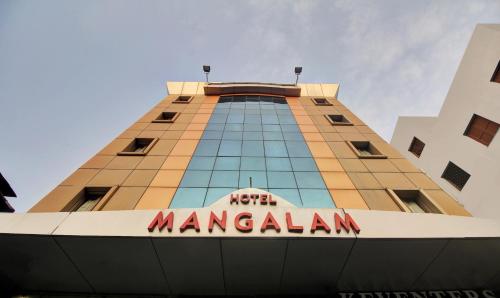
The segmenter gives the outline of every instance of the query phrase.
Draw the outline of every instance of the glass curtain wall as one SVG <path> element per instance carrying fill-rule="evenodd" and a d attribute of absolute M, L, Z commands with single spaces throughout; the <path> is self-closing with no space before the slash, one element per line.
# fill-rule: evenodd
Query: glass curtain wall
<path fill-rule="evenodd" d="M 170 208 L 194 208 L 206 206 L 235 190 L 250 187 L 266 190 L 282 197 L 298 207 L 315 207 L 334 208 L 334 204 L 299 128 L 285 98 L 268 96 L 222 96 L 219 100 L 173 199 Z"/>

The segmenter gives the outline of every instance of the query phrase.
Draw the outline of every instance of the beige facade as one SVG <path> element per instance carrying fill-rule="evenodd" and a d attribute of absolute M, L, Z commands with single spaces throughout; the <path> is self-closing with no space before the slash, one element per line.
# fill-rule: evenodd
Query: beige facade
<path fill-rule="evenodd" d="M 228 94 L 243 92 L 254 94 L 263 91 L 274 92 L 273 96 L 298 92 L 296 96 L 286 96 L 286 101 L 305 141 L 335 206 L 339 208 L 349 208 L 412 212 L 392 190 L 423 190 L 423 200 L 437 206 L 434 212 L 452 215 L 470 215 L 424 173 L 415 167 L 403 156 L 388 144 L 337 99 L 339 86 L 335 84 L 301 84 L 297 86 L 273 84 L 207 84 L 200 82 L 168 82 L 167 87 L 169 95 L 82 166 L 33 207 L 29 212 L 48 212 L 71 211 L 82 197 L 82 190 L 97 188 L 110 188 L 109 192 L 91 210 L 109 210 L 160 209 L 169 207 L 218 102 L 219 96 L 204 93 Z M 148 139 L 152 141 L 142 153 L 122 153 L 137 139 Z M 172 121 L 156 121 L 162 112 L 177 113 Z M 343 118 L 340 122 L 332 120 L 329 115 Z M 180 97 L 186 97 L 187 102 L 176 103 Z M 373 149 L 377 154 L 362 155 Z M 355 146 L 368 146 L 366 151 Z M 319 104 L 315 99 L 326 100 Z"/>

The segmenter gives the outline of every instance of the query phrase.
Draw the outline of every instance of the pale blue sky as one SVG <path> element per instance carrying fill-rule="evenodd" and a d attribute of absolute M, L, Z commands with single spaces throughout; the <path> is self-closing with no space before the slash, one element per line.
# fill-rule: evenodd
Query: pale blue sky
<path fill-rule="evenodd" d="M 386 139 L 391 138 L 398 115 L 434 115 L 438 113 L 461 57 L 476 23 L 500 23 L 500 1 L 284 1 L 74 1 L 0 0 L 0 169 L 19 196 L 10 200 L 17 211 L 25 211 L 61 181 L 166 95 L 165 81 L 191 81 L 204 80 L 201 64 L 212 64 L 211 79 L 215 81 L 257 81 L 292 82 L 294 65 L 303 65 L 302 82 L 340 82 L 340 99 L 369 125 Z"/>

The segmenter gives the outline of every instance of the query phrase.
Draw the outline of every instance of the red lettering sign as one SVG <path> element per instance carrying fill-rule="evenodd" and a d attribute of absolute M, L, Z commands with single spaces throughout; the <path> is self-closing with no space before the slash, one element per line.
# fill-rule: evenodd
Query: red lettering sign
<path fill-rule="evenodd" d="M 328 233 L 332 232 L 331 231 L 331 229 L 321 217 L 315 212 L 314 215 L 312 222 L 311 229 L 311 233 L 315 233 L 317 229 L 318 230 L 323 230 Z"/>
<path fill-rule="evenodd" d="M 212 211 L 210 214 L 208 229 L 210 233 L 213 231 L 214 224 L 217 224 L 224 232 L 226 229 L 227 215 L 227 211 L 223 211 L 221 220 L 220 218 L 218 218 Z"/>
<path fill-rule="evenodd" d="M 290 212 L 286 212 L 285 216 L 286 218 L 287 228 L 289 232 L 298 233 L 302 233 L 304 229 L 304 227 L 302 226 L 297 226 L 293 225 L 292 218 Z"/>
<path fill-rule="evenodd" d="M 248 212 L 243 212 L 238 214 L 236 214 L 234 222 L 235 228 L 239 231 L 246 233 L 251 232 L 253 229 L 253 225 L 252 214 Z M 240 220 L 244 219 L 244 225 L 241 225 Z"/>
<path fill-rule="evenodd" d="M 197 233 L 198 232 L 200 231 L 200 228 L 196 212 L 193 212 L 184 222 L 180 227 L 180 231 L 181 233 L 188 229 L 195 229 Z"/>
<path fill-rule="evenodd" d="M 174 213 L 172 212 L 169 213 L 165 219 L 163 216 L 163 212 L 159 211 L 155 218 L 153 220 L 148 227 L 149 232 L 150 232 L 154 231 L 155 227 L 158 227 L 158 230 L 161 232 L 164 227 L 167 226 L 167 231 L 171 232 L 173 227 Z"/>
<path fill-rule="evenodd" d="M 278 223 L 271 213 L 272 212 L 268 212 L 261 226 L 261 232 L 265 232 L 268 229 L 273 229 L 277 232 L 279 233 L 281 230 L 281 229 Z"/>
<path fill-rule="evenodd" d="M 342 227 L 348 234 L 350 230 L 351 227 L 355 233 L 359 235 L 360 229 L 356 223 L 349 214 L 345 213 L 345 220 L 344 220 L 336 213 L 334 214 L 335 228 L 337 233 L 340 233 Z"/>

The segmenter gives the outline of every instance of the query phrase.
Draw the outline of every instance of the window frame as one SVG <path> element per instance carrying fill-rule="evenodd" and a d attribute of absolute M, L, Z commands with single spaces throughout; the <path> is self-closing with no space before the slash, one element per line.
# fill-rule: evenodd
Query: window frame
<path fill-rule="evenodd" d="M 345 115 L 341 114 L 325 114 L 324 116 L 329 122 L 332 126 L 352 126 L 354 125 Z M 343 117 L 341 118 L 347 122 L 337 121 L 333 121 L 335 120 L 331 119 L 331 116 L 332 116 L 339 117 L 337 116 Z"/>
<path fill-rule="evenodd" d="M 500 124 L 496 122 L 484 117 L 474 113 L 469 121 L 469 122 L 463 134 L 463 135 L 468 137 L 474 140 L 479 143 L 484 145 L 488 147 L 494 139 L 500 127 Z M 474 121 L 478 119 L 483 119 L 487 121 L 488 121 L 488 125 L 492 124 L 496 125 L 496 130 L 493 136 L 489 142 L 487 142 L 481 139 L 481 138 L 485 132 L 486 129 L 482 131 L 482 132 L 481 136 L 477 138 L 472 136 L 470 133 L 473 126 Z"/>
<path fill-rule="evenodd" d="M 468 172 L 463 169 L 456 164 L 451 161 L 449 161 L 442 173 L 441 178 L 448 182 L 451 185 L 457 189 L 457 190 L 462 191 L 463 189 L 466 185 L 471 176 Z M 455 167 L 462 171 L 463 172 L 468 175 L 468 176 L 462 186 L 458 185 L 454 182 L 445 177 L 445 173 L 446 173 L 450 166 Z"/>
<path fill-rule="evenodd" d="M 119 188 L 117 184 L 113 186 L 84 186 L 79 193 L 60 211 L 63 212 L 84 212 L 77 210 L 89 199 L 86 199 L 87 192 L 104 192 L 104 194 L 98 201 L 94 207 L 89 211 L 100 211 L 107 203 L 116 192 Z"/>
<path fill-rule="evenodd" d="M 424 149 L 426 145 L 424 142 L 415 136 L 414 136 L 412 140 L 408 149 L 408 151 L 414 155 L 418 158 L 420 158 L 421 154 L 422 154 Z M 412 149 L 417 142 L 419 142 L 423 144 L 422 148 L 418 154 L 414 151 L 412 151 Z"/>
<path fill-rule="evenodd" d="M 446 214 L 445 210 L 435 201 L 421 188 L 413 189 L 398 189 L 386 188 L 386 192 L 388 193 L 391 198 L 401 210 L 401 211 L 409 213 L 414 213 L 419 214 L 419 212 L 413 212 L 409 206 L 403 201 L 407 200 L 403 198 L 397 193 L 404 192 L 413 193 L 417 192 L 417 198 L 411 200 L 422 200 L 423 205 L 417 204 L 425 213 L 434 214 Z"/>
<path fill-rule="evenodd" d="M 381 151 L 373 142 L 367 141 L 346 141 L 347 144 L 351 149 L 357 156 L 360 159 L 387 159 L 387 156 L 381 152 Z M 362 155 L 358 148 L 356 144 L 361 144 L 359 143 L 363 143 L 376 152 L 374 153 L 376 154 L 368 155 Z"/>
<path fill-rule="evenodd" d="M 154 123 L 174 123 L 177 118 L 179 117 L 180 113 L 181 112 L 173 111 L 163 111 L 151 122 Z M 172 118 L 171 119 L 167 119 L 161 118 L 167 113 L 172 113 L 174 114 Z"/>
<path fill-rule="evenodd" d="M 334 105 L 329 101 L 329 99 L 325 97 L 312 97 L 311 100 L 314 104 L 314 105 L 319 106 L 330 106 Z M 325 103 L 319 103 L 318 104 L 317 99 L 324 99 L 325 101 Z"/>
<path fill-rule="evenodd" d="M 492 76 L 490 80 L 490 82 L 496 83 L 500 83 L 500 60 L 499 60 L 494 72 L 493 72 Z M 496 80 L 497 79 L 499 80 Z"/>
<path fill-rule="evenodd" d="M 117 155 L 122 156 L 143 156 L 147 155 L 147 154 L 157 142 L 159 138 L 134 138 L 122 151 L 118 152 Z M 144 139 L 151 140 L 149 144 L 143 150 L 139 152 L 131 151 L 125 151 L 128 149 L 133 147 L 137 141 L 138 140 L 146 140 Z"/>
<path fill-rule="evenodd" d="M 188 104 L 193 100 L 194 96 L 182 95 L 178 95 L 176 99 L 172 101 L 172 103 L 177 104 Z M 181 98 L 188 98 L 185 100 L 181 100 Z"/>

